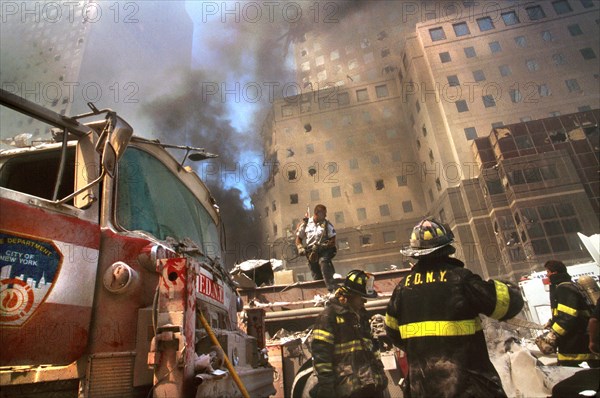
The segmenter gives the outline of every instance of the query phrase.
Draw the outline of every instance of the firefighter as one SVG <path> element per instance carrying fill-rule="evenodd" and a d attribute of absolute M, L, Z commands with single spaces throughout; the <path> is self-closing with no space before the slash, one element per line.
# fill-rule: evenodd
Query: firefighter
<path fill-rule="evenodd" d="M 321 204 L 317 204 L 314 209 L 314 215 L 310 218 L 307 217 L 297 230 L 296 245 L 299 255 L 306 255 L 307 257 L 313 280 L 319 280 L 323 278 L 329 292 L 333 293 L 337 287 L 334 281 L 335 270 L 331 260 L 335 255 L 337 251 L 336 246 L 336 233 L 335 229 L 330 221 L 326 219 L 327 213 L 327 208 Z M 307 245 L 301 244 L 304 238 Z"/>
<path fill-rule="evenodd" d="M 589 351 L 589 336 L 587 332 L 587 328 L 591 313 L 592 307 L 584 293 L 578 285 L 572 281 L 563 262 L 555 260 L 549 260 L 544 264 L 550 283 L 550 301 L 552 313 L 552 317 L 547 325 L 550 331 L 543 336 L 544 342 L 558 351 L 558 364 L 562 366 L 570 366 L 577 367 L 581 362 L 586 361 L 590 367 L 600 367 L 600 356 Z"/>
<path fill-rule="evenodd" d="M 382 363 L 377 354 L 370 331 L 369 319 L 365 306 L 366 298 L 376 298 L 378 293 L 373 290 L 374 276 L 361 270 L 353 270 L 348 273 L 343 285 L 335 291 L 335 295 L 317 319 L 314 328 L 311 348 L 313 356 L 313 366 L 318 382 L 310 392 L 311 398 L 382 398 L 387 396 L 387 380 Z"/>
<path fill-rule="evenodd" d="M 432 219 L 424 219 L 414 227 L 410 239 L 410 247 L 401 250 L 402 254 L 418 260 L 408 275 L 400 281 L 394 290 L 387 307 L 386 318 L 386 331 L 392 342 L 406 352 L 409 370 L 403 390 L 405 397 L 506 397 L 499 375 L 490 361 L 479 314 L 483 314 L 498 320 L 505 320 L 518 314 L 523 306 L 523 300 L 518 289 L 508 283 L 495 280 L 486 281 L 464 267 L 464 263 L 449 256 L 455 253 L 453 232 L 448 227 Z"/>

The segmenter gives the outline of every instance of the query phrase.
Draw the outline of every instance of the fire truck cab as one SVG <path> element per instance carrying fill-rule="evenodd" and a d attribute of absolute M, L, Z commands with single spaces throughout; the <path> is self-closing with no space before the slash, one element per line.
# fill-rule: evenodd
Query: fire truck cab
<path fill-rule="evenodd" d="M 238 328 L 237 313 L 244 306 L 222 262 L 222 228 L 218 207 L 206 186 L 192 169 L 181 164 L 159 142 L 133 136 L 133 128 L 111 110 L 98 110 L 90 104 L 92 112 L 72 118 L 62 116 L 2 90 L 2 130 L 10 123 L 8 113 L 21 114 L 14 124 L 22 131 L 39 123 L 52 129 L 54 141 L 0 150 L 0 387 L 3 396 L 143 397 L 236 397 L 240 396 L 265 397 L 273 393 L 273 369 L 260 354 L 256 340 Z M 8 138 L 14 129 L 1 134 L 2 143 L 19 143 L 19 137 Z M 96 118 L 87 124 L 79 121 L 86 118 Z"/>

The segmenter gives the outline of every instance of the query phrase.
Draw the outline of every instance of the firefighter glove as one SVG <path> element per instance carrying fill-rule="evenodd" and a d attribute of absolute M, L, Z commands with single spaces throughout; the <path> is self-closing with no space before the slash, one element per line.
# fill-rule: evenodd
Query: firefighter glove
<path fill-rule="evenodd" d="M 306 253 L 306 252 L 305 248 L 301 245 L 297 245 L 298 256 L 299 255 L 305 255 Z"/>
<path fill-rule="evenodd" d="M 536 344 L 540 350 L 544 355 L 548 355 L 552 354 L 556 352 L 557 344 L 557 335 L 553 331 L 549 331 L 539 336 L 535 340 Z"/>

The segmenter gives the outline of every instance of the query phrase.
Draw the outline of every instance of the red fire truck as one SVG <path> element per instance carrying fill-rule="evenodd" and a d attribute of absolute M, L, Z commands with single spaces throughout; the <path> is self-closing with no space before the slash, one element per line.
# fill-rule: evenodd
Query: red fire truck
<path fill-rule="evenodd" d="M 146 397 L 261 397 L 273 394 L 273 370 L 259 350 L 256 339 L 239 329 L 236 314 L 243 306 L 234 284 L 222 263 L 222 227 L 218 208 L 208 189 L 192 169 L 183 165 L 186 159 L 200 159 L 210 155 L 184 146 L 185 160 L 179 163 L 159 142 L 133 136 L 133 128 L 111 110 L 98 110 L 90 103 L 91 113 L 68 118 L 1 90 L 2 148 L 0 155 L 0 385 L 1 396 Z M 38 124 L 49 127 L 55 142 L 22 143 L 24 137 L 35 137 Z M 22 133 L 11 138 L 13 131 Z M 10 148 L 7 143 L 22 146 Z"/>

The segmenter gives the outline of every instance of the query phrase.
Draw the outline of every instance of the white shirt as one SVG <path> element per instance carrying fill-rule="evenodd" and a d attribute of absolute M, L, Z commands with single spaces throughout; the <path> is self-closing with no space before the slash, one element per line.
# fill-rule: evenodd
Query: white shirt
<path fill-rule="evenodd" d="M 322 243 L 326 240 L 336 235 L 336 232 L 332 224 L 326 220 L 325 220 L 320 223 L 316 223 L 313 217 L 309 218 L 309 219 L 305 228 L 301 226 L 297 232 L 297 236 L 301 239 L 306 238 L 306 246 L 309 247 L 313 245 L 319 241 L 325 230 L 325 225 L 327 228 L 327 236 L 323 237 L 320 243 Z"/>

